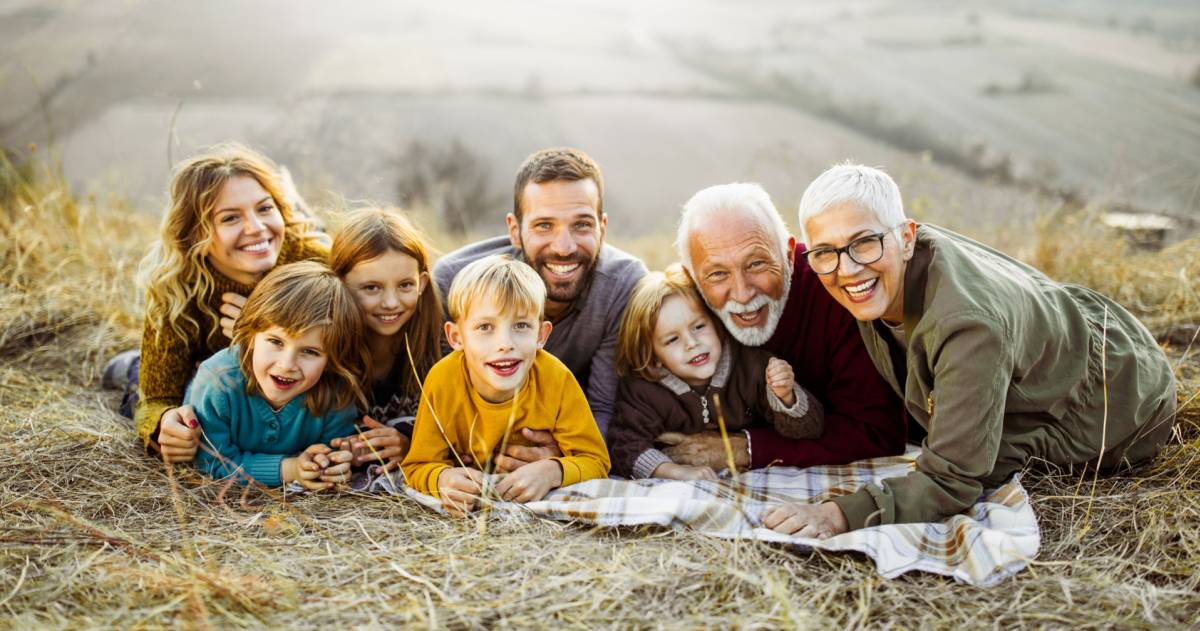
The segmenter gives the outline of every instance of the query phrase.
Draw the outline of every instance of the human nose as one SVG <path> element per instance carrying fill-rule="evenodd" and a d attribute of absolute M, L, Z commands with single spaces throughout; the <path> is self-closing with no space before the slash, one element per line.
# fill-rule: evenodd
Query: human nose
<path fill-rule="evenodd" d="M 396 290 L 392 289 L 388 289 L 383 292 L 382 301 L 382 305 L 386 308 L 395 308 L 399 303 L 399 298 Z"/>
<path fill-rule="evenodd" d="M 508 328 L 504 328 L 499 333 L 496 340 L 499 351 L 508 351 L 514 348 L 513 336 L 511 332 Z"/>
<path fill-rule="evenodd" d="M 757 292 L 756 288 L 748 282 L 747 278 L 742 273 L 735 273 L 733 276 L 734 286 L 731 298 L 735 300 L 738 304 L 747 304 L 752 300 Z"/>
<path fill-rule="evenodd" d="M 246 234 L 255 234 L 261 232 L 264 228 L 265 224 L 256 212 L 250 212 L 247 216 L 247 218 L 243 225 L 244 225 Z"/>
<path fill-rule="evenodd" d="M 685 349 L 691 350 L 699 345 L 699 341 L 698 337 L 689 331 L 684 334 Z"/>
<path fill-rule="evenodd" d="M 560 229 L 555 234 L 552 244 L 552 249 L 555 254 L 562 256 L 568 256 L 575 253 L 577 248 L 574 240 L 571 235 L 569 230 L 565 229 Z"/>
<path fill-rule="evenodd" d="M 276 363 L 283 369 L 290 370 L 297 367 L 298 353 L 295 349 L 285 349 L 279 353 Z"/>
<path fill-rule="evenodd" d="M 839 260 L 837 269 L 840 275 L 852 276 L 858 273 L 864 266 L 859 263 L 851 257 L 849 251 L 842 251 L 838 253 Z"/>

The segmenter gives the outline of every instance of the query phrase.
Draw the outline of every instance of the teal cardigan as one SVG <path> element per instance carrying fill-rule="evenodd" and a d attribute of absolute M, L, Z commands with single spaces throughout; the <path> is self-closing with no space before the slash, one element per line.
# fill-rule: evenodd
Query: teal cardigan
<path fill-rule="evenodd" d="M 286 458 L 294 456 L 313 444 L 327 444 L 333 439 L 354 434 L 357 409 L 352 406 L 317 416 L 312 415 L 305 406 L 306 393 L 295 397 L 276 413 L 263 397 L 247 394 L 247 380 L 238 363 L 238 346 L 232 346 L 218 352 L 202 363 L 186 392 L 184 403 L 192 406 L 203 431 L 196 464 L 204 472 L 215 478 L 234 476 L 239 484 L 246 484 L 249 478 L 269 487 L 281 486 L 281 463 Z"/>

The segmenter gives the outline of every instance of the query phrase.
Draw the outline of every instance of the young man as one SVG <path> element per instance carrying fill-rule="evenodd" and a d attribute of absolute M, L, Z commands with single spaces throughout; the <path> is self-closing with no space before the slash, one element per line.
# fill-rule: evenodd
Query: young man
<path fill-rule="evenodd" d="M 563 363 L 542 349 L 553 327 L 542 318 L 547 289 L 529 266 L 498 254 L 473 262 L 458 274 L 448 294 L 450 321 L 445 324 L 446 336 L 455 351 L 437 363 L 428 373 L 414 427 L 411 448 L 402 465 L 408 484 L 420 492 L 438 497 L 451 515 L 464 515 L 476 506 L 482 491 L 483 475 L 479 468 L 464 467 L 468 455 L 475 466 L 489 468 L 496 448 L 522 439 L 521 431 L 527 429 L 546 433 L 564 456 L 534 461 L 507 475 L 495 488 L 501 498 L 521 503 L 539 500 L 554 488 L 608 475 L 610 464 L 608 453 L 578 382 Z"/>
<path fill-rule="evenodd" d="M 544 348 L 564 363 L 586 390 L 588 403 L 602 435 L 606 432 L 615 404 L 617 381 L 614 364 L 620 318 L 633 286 L 647 272 L 641 261 L 604 242 L 608 219 L 603 208 L 603 178 L 597 164 L 583 152 L 569 147 L 540 150 L 527 158 L 517 173 L 513 191 L 513 211 L 506 216 L 508 235 L 472 244 L 443 257 L 434 267 L 433 276 L 445 296 L 455 276 L 469 263 L 494 254 L 507 254 L 531 267 L 540 277 L 546 289 L 545 315 L 554 325 Z M 518 457 L 518 464 L 544 457 L 544 453 Z M 529 435 L 532 442 L 545 444 L 552 453 L 553 445 L 544 442 L 545 436 Z M 502 469 L 510 468 L 511 461 L 502 463 Z"/>

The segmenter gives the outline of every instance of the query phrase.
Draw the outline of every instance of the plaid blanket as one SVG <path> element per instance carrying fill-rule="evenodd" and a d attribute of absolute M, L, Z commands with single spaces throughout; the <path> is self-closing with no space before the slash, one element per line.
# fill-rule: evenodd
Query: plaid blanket
<path fill-rule="evenodd" d="M 855 551 L 872 557 L 880 574 L 890 579 L 915 569 L 950 576 L 960 582 L 989 587 L 1024 568 L 1040 549 L 1039 527 L 1019 475 L 1001 487 L 987 492 L 968 511 L 941 522 L 889 525 L 856 530 L 823 541 L 778 533 L 761 526 L 761 515 L 774 504 L 797 501 L 818 503 L 834 496 L 850 493 L 867 483 L 904 475 L 914 469 L 919 449 L 912 447 L 902 456 L 874 459 L 843 465 L 805 468 L 779 467 L 753 471 L 713 482 L 684 482 L 656 479 L 631 481 L 614 479 L 593 480 L 554 490 L 542 500 L 522 506 L 499 501 L 491 504 L 493 511 L 605 526 L 656 525 L 679 529 L 689 528 L 712 537 L 754 539 L 830 551 Z M 372 480 L 368 490 L 407 495 L 440 512 L 440 501 L 383 478 Z"/>

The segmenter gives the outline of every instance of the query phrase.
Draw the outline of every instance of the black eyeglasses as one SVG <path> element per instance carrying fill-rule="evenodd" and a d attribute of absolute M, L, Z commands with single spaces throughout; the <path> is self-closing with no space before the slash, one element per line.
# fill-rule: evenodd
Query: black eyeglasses
<path fill-rule="evenodd" d="M 883 239 L 895 229 L 893 228 L 885 232 L 875 233 L 861 237 L 840 248 L 826 247 L 816 248 L 805 252 L 806 259 L 811 269 L 819 275 L 826 275 L 835 272 L 840 265 L 841 253 L 846 253 L 852 261 L 861 265 L 868 265 L 881 259 L 884 253 Z"/>

